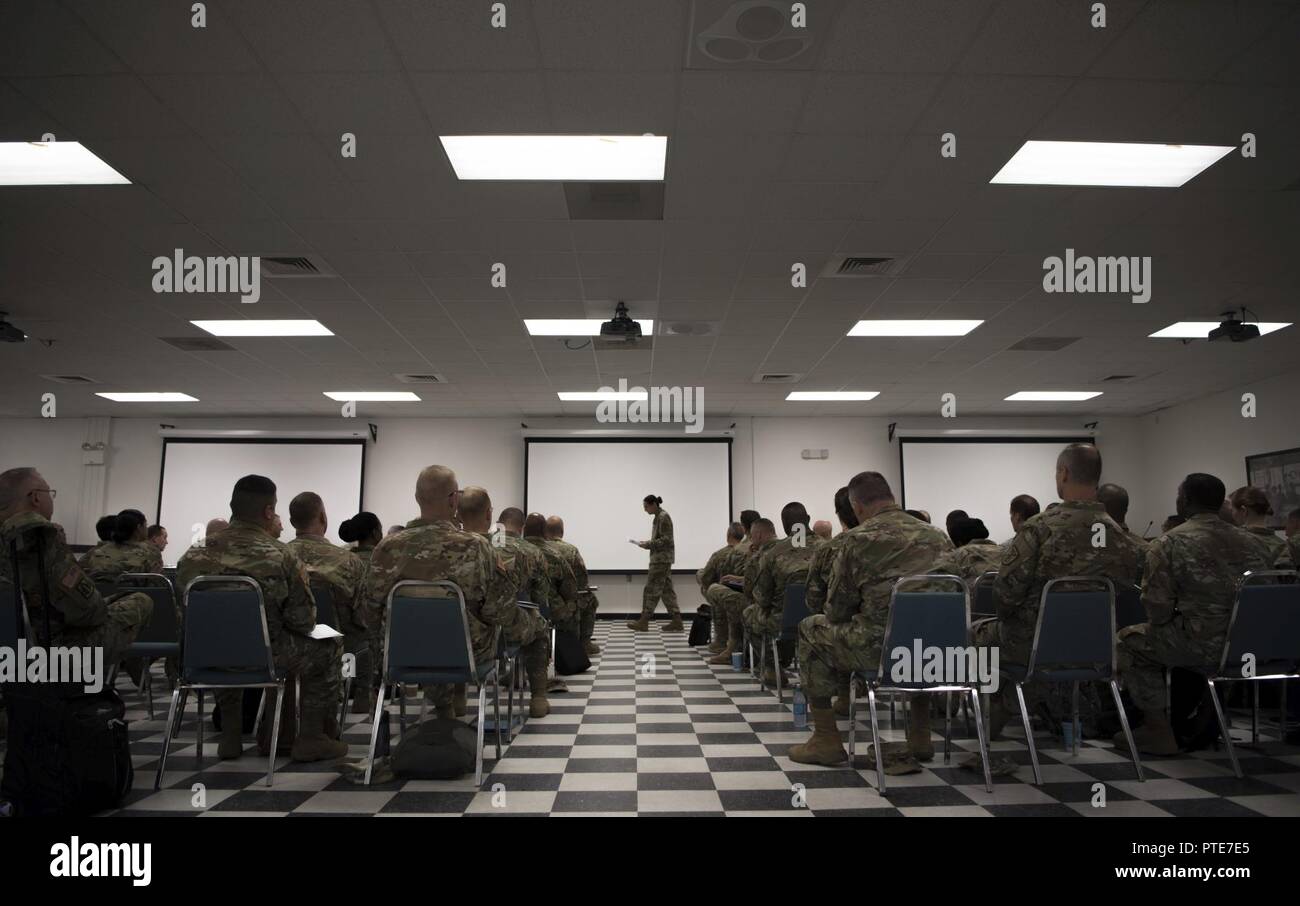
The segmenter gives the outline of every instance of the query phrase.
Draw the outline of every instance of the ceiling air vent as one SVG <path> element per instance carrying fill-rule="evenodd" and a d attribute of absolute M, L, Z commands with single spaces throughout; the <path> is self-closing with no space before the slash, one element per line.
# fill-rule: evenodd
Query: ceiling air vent
<path fill-rule="evenodd" d="M 40 375 L 41 378 L 60 384 L 76 385 L 81 384 L 97 384 L 102 383 L 98 381 L 83 375 Z"/>
<path fill-rule="evenodd" d="M 395 379 L 402 383 L 411 384 L 444 384 L 448 382 L 444 375 L 433 373 L 426 373 L 424 374 L 394 374 Z"/>
<path fill-rule="evenodd" d="M 1118 375 L 1112 375 L 1104 378 L 1102 382 L 1114 382 L 1132 380 L 1137 375 L 1116 374 Z"/>
<path fill-rule="evenodd" d="M 822 277 L 856 277 L 889 276 L 898 273 L 906 262 L 902 255 L 890 253 L 841 255 L 833 257 L 821 271 Z"/>
<path fill-rule="evenodd" d="M 804 375 L 794 373 L 758 373 L 751 381 L 759 384 L 780 383 L 786 384 L 799 382 Z"/>
<path fill-rule="evenodd" d="M 331 277 L 336 276 L 320 258 L 313 256 L 260 256 L 261 275 L 267 278 L 286 278 Z"/>
<path fill-rule="evenodd" d="M 661 319 L 658 323 L 658 334 L 665 336 L 683 336 L 696 337 L 715 336 L 717 332 L 718 322 L 702 321 L 677 321 Z"/>
<path fill-rule="evenodd" d="M 1058 351 L 1078 341 L 1079 337 L 1027 337 L 1008 348 L 1012 351 L 1022 351 L 1051 352 Z"/>
<path fill-rule="evenodd" d="M 184 352 L 207 352 L 234 351 L 234 347 L 214 337 L 177 337 L 167 338 L 158 338 L 168 344 Z"/>

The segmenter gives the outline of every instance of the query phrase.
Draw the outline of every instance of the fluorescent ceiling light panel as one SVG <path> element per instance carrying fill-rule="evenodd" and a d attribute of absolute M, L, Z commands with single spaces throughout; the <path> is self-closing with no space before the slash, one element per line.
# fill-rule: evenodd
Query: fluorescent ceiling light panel
<path fill-rule="evenodd" d="M 421 401 L 420 397 L 411 391 L 328 391 L 323 394 L 335 401 L 344 402 L 388 402 Z"/>
<path fill-rule="evenodd" d="M 0 142 L 0 185 L 69 185 L 130 184 L 130 181 L 77 141 L 44 143 L 32 142 Z"/>
<path fill-rule="evenodd" d="M 1101 391 L 1019 391 L 1005 398 L 1005 401 L 1043 402 L 1054 401 L 1082 401 L 1092 399 L 1101 395 Z"/>
<path fill-rule="evenodd" d="M 891 319 L 860 320 L 850 330 L 847 335 L 853 337 L 867 336 L 872 337 L 912 337 L 963 336 L 982 324 L 983 320 Z"/>
<path fill-rule="evenodd" d="M 233 320 L 194 320 L 190 323 L 213 335 L 223 337 L 286 337 L 333 336 L 333 333 L 317 320 L 272 320 L 237 319 Z"/>
<path fill-rule="evenodd" d="M 441 136 L 440 140 L 459 180 L 570 181 L 594 182 L 599 181 L 645 182 L 664 180 L 667 138 L 663 136 L 622 135 L 618 136 L 583 135 L 471 135 L 467 136 Z"/>
<path fill-rule="evenodd" d="M 1199 322 L 1186 321 L 1175 323 L 1147 336 L 1154 338 L 1205 339 L 1211 331 L 1221 326 L 1221 322 Z M 1259 328 L 1260 336 L 1291 326 L 1292 322 L 1262 322 L 1258 323 L 1250 322 Z"/>
<path fill-rule="evenodd" d="M 1135 187 L 1180 187 L 1233 150 L 1235 146 L 1053 141 L 1027 141 L 989 182 L 996 184 L 1018 184 Z"/>
<path fill-rule="evenodd" d="M 585 336 L 599 336 L 602 323 L 609 319 L 525 319 L 524 323 L 529 333 L 534 336 L 564 336 L 568 337 Z M 642 329 L 642 335 L 648 337 L 653 335 L 654 319 L 635 319 Z"/>
<path fill-rule="evenodd" d="M 648 390 L 623 392 L 611 391 L 558 391 L 557 395 L 561 401 L 572 402 L 613 401 L 647 401 L 649 397 Z"/>
<path fill-rule="evenodd" d="M 197 398 L 184 393 L 168 392 L 98 392 L 97 396 L 117 402 L 198 402 Z"/>
<path fill-rule="evenodd" d="M 786 401 L 863 401 L 873 399 L 879 395 L 879 391 L 792 391 L 786 396 Z"/>

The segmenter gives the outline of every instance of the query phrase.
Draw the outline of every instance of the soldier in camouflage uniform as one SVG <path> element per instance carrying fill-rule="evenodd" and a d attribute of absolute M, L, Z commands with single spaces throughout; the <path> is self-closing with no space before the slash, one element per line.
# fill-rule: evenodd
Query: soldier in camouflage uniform
<path fill-rule="evenodd" d="M 1098 486 L 1097 500 L 1102 503 L 1111 519 L 1119 525 L 1125 534 L 1135 545 L 1139 553 L 1136 576 L 1131 584 L 1140 584 L 1145 570 L 1145 560 L 1149 542 L 1140 535 L 1134 532 L 1127 526 L 1126 519 L 1129 506 L 1129 495 L 1123 487 L 1113 483 L 1108 483 Z"/>
<path fill-rule="evenodd" d="M 1145 723 L 1134 732 L 1134 741 L 1141 752 L 1157 755 L 1175 755 L 1179 749 L 1169 717 L 1164 712 L 1166 691 L 1163 671 L 1166 667 L 1217 668 L 1222 656 L 1232 607 L 1243 572 L 1271 569 L 1266 552 L 1249 532 L 1221 520 L 1217 514 L 1225 493 L 1224 484 L 1213 476 L 1199 473 L 1188 475 L 1179 488 L 1179 510 L 1188 520 L 1152 542 L 1149 551 L 1142 600 L 1150 622 L 1124 628 L 1117 633 L 1120 676 L 1133 702 L 1145 715 Z M 1115 737 L 1117 747 L 1128 750 L 1122 732 Z"/>
<path fill-rule="evenodd" d="M 642 612 L 638 620 L 628 622 L 628 626 L 635 631 L 648 631 L 650 621 L 661 598 L 671 618 L 669 623 L 662 627 L 664 631 L 682 631 L 684 627 L 671 576 L 671 567 L 675 559 L 675 546 L 672 521 L 667 512 L 662 509 L 662 498 L 648 494 L 643 500 L 643 507 L 646 513 L 654 516 L 651 539 L 637 544 L 650 552 L 649 562 L 643 594 Z"/>
<path fill-rule="evenodd" d="M 946 536 L 937 529 L 898 508 L 886 479 L 875 471 L 857 474 L 848 485 L 850 502 L 860 524 L 842 536 L 835 553 L 824 611 L 807 617 L 799 626 L 799 662 L 814 724 L 814 733 L 806 743 L 792 747 L 788 756 L 798 763 L 834 765 L 846 759 L 831 700 L 844 672 L 882 669 L 882 646 L 892 591 L 899 578 L 928 573 L 951 546 Z M 930 731 L 928 694 L 913 695 L 907 731 L 907 747 L 910 753 L 888 759 L 885 769 L 891 773 L 909 773 L 920 769 L 910 760 L 934 757 Z"/>
<path fill-rule="evenodd" d="M 347 754 L 347 745 L 331 737 L 326 727 L 336 730 L 336 713 L 341 691 L 342 642 L 338 639 L 316 640 L 309 636 L 317 624 L 315 604 L 304 565 L 292 548 L 271 536 L 276 522 L 276 485 L 268 478 L 249 474 L 235 483 L 231 503 L 232 518 L 227 528 L 205 538 L 203 546 L 193 545 L 179 560 L 177 577 L 180 588 L 186 588 L 199 576 L 243 576 L 253 579 L 261 589 L 275 666 L 298 677 L 301 685 L 301 723 L 291 749 L 291 760 L 304 762 L 339 758 Z M 222 721 L 220 758 L 237 758 L 241 755 L 242 689 L 216 694 Z M 279 705 L 272 694 L 267 700 L 266 717 Z"/>
<path fill-rule="evenodd" d="M 710 587 L 719 583 L 723 575 L 734 571 L 731 565 L 737 548 L 744 538 L 745 528 L 737 521 L 729 526 L 726 533 L 726 544 L 711 555 L 704 567 L 697 571 L 697 579 L 703 596 L 707 602 Z M 711 607 L 711 640 L 708 650 L 715 654 L 728 649 L 728 624 L 721 608 Z"/>
<path fill-rule="evenodd" d="M 559 630 L 575 634 L 580 632 L 580 609 L 578 601 L 578 583 L 573 571 L 558 548 L 545 538 L 545 517 L 538 513 L 531 513 L 525 518 L 523 539 L 539 556 L 547 582 L 546 589 L 548 593 L 546 600 L 550 611 L 551 621 Z"/>
<path fill-rule="evenodd" d="M 91 550 L 83 559 L 83 569 L 95 583 L 115 583 L 119 577 L 128 573 L 161 573 L 163 566 L 161 551 L 146 539 L 147 521 L 143 514 L 135 510 L 127 510 L 117 515 L 110 540 Z"/>
<path fill-rule="evenodd" d="M 721 583 L 711 587 L 708 597 L 711 605 L 722 609 L 728 624 L 729 647 L 708 660 L 708 664 L 721 665 L 730 664 L 732 653 L 744 651 L 744 609 L 754 602 L 751 595 L 757 579 L 762 556 L 776 544 L 775 527 L 770 520 L 760 518 L 751 525 L 749 544 L 732 563 L 735 572 L 723 576 L 723 583 L 740 584 L 740 591 Z"/>
<path fill-rule="evenodd" d="M 976 633 L 976 646 L 998 646 L 1000 661 L 1021 666 L 1028 664 L 1044 586 L 1052 579 L 1074 576 L 1100 577 L 1119 583 L 1131 582 L 1137 571 L 1141 550 L 1096 498 L 1101 469 L 1101 454 L 1091 444 L 1071 444 L 1057 457 L 1056 486 L 1062 501 L 1025 522 L 1000 566 L 995 588 L 998 617 L 980 625 Z M 998 736 L 1009 714 L 1013 713 L 1013 685 L 1005 682 L 990 703 L 990 726 L 993 736 Z M 1037 694 L 1038 686 L 1025 686 L 1026 702 Z"/>
<path fill-rule="evenodd" d="M 294 497 L 289 506 L 290 521 L 297 533 L 296 538 L 287 544 L 299 557 L 307 568 L 309 579 L 324 582 L 331 590 L 337 624 L 336 629 L 344 634 L 344 652 L 353 655 L 355 668 L 351 709 L 354 714 L 368 714 L 374 703 L 371 694 L 374 688 L 373 665 L 367 621 L 358 599 L 366 564 L 350 550 L 333 544 L 325 536 L 329 523 L 322 499 L 315 492 L 305 491 Z"/>
<path fill-rule="evenodd" d="M 458 584 L 465 600 L 471 643 L 476 663 L 484 663 L 496 657 L 495 641 L 498 627 L 507 628 L 519 619 L 513 573 L 485 537 L 458 528 L 453 522 L 460 494 L 453 470 L 436 464 L 425 468 L 417 479 L 416 498 L 421 515 L 398 532 L 386 536 L 374 550 L 363 586 L 362 597 L 369 613 L 386 614 L 387 597 L 395 585 L 401 580 L 448 581 Z M 424 690 L 442 718 L 454 717 L 452 688 L 446 684 Z"/>
<path fill-rule="evenodd" d="M 960 576 L 971 588 L 984 573 L 997 570 L 1001 560 L 1002 547 L 989 540 L 989 533 L 982 520 L 968 518 L 954 523 L 951 537 L 956 547 L 937 561 L 933 573 L 946 574 Z"/>
<path fill-rule="evenodd" d="M 1035 498 L 1027 494 L 1020 494 L 1011 500 L 1009 508 L 1009 518 L 1014 533 L 1012 538 L 999 545 L 1000 551 L 998 556 L 999 560 L 1004 559 L 1026 521 L 1041 512 L 1040 504 Z"/>
<path fill-rule="evenodd" d="M 834 497 L 834 507 L 842 532 L 815 550 L 810 563 L 806 588 L 806 603 L 811 614 L 823 613 L 835 555 L 846 533 L 858 525 L 858 519 L 851 505 L 849 488 L 845 486 L 838 489 Z M 836 695 L 833 704 L 834 713 L 841 718 L 849 715 L 848 673 L 842 673 L 837 678 Z"/>
<path fill-rule="evenodd" d="M 62 526 L 52 522 L 54 492 L 35 468 L 23 467 L 0 472 L 0 579 L 10 584 L 14 582 L 11 546 L 16 544 L 24 598 L 36 644 L 46 647 L 103 647 L 105 664 L 116 664 L 152 616 L 152 600 L 142 593 L 127 594 L 110 602 L 101 596 L 92 580 L 82 571 L 66 542 Z M 38 565 L 43 561 L 51 601 L 44 600 Z M 51 632 L 46 634 L 47 606 Z"/>
<path fill-rule="evenodd" d="M 113 531 L 117 519 L 116 515 L 105 515 L 98 519 L 95 526 L 98 542 L 89 550 L 81 554 L 77 561 L 79 566 L 84 570 L 91 556 L 95 551 L 111 541 Z"/>
<path fill-rule="evenodd" d="M 1254 537 L 1261 546 L 1270 565 L 1291 563 L 1286 542 L 1269 524 L 1274 511 L 1266 494 L 1259 487 L 1243 486 L 1232 493 L 1229 500 L 1235 524 Z"/>
<path fill-rule="evenodd" d="M 825 542 L 811 532 L 807 510 L 801 502 L 790 502 L 781 510 L 781 518 L 786 537 L 775 543 L 761 556 L 750 596 L 752 601 L 743 611 L 743 623 L 751 638 L 759 645 L 765 637 L 777 637 L 781 632 L 786 590 L 791 585 L 806 584 L 810 564 L 815 551 Z M 793 654 L 793 645 L 786 646 L 782 643 L 780 665 L 768 665 L 763 680 L 775 686 L 777 668 L 788 664 Z"/>
<path fill-rule="evenodd" d="M 531 602 L 534 594 L 545 594 L 544 564 L 542 556 L 535 546 L 508 532 L 503 521 L 501 531 L 492 532 L 492 505 L 487 490 L 477 487 L 466 487 L 461 493 L 458 511 L 464 530 L 479 534 L 488 539 L 511 573 L 512 598 L 518 600 L 522 591 Z M 519 613 L 502 631 L 505 642 L 519 645 L 530 687 L 530 717 L 539 718 L 549 714 L 550 708 L 547 693 L 547 670 L 551 655 L 549 626 L 537 611 L 516 606 Z M 512 523 L 516 522 L 514 513 L 523 514 L 516 508 L 507 508 L 515 511 L 509 514 Z"/>
<path fill-rule="evenodd" d="M 384 535 L 382 524 L 374 513 L 362 512 L 343 522 L 339 528 L 339 536 L 346 543 L 355 545 L 350 550 L 367 565 L 373 551 Z"/>
<path fill-rule="evenodd" d="M 600 648 L 594 641 L 595 619 L 599 604 L 594 592 L 590 590 L 588 570 L 579 549 L 574 545 L 564 540 L 564 521 L 559 515 L 551 515 L 546 520 L 545 537 L 561 554 L 572 569 L 577 584 L 580 626 L 580 638 L 588 655 L 599 654 Z"/>

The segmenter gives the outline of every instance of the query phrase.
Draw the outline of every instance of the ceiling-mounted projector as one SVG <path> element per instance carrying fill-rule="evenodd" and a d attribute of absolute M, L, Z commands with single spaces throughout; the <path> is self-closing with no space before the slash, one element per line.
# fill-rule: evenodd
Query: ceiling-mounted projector
<path fill-rule="evenodd" d="M 25 332 L 5 320 L 7 313 L 0 311 L 0 342 L 17 343 L 24 342 L 27 338 Z"/>
<path fill-rule="evenodd" d="M 636 343 L 642 338 L 642 331 L 639 322 L 630 318 L 627 307 L 622 301 L 616 304 L 616 309 L 613 319 L 605 322 L 601 325 L 600 334 L 601 339 L 607 343 L 611 342 Z"/>
<path fill-rule="evenodd" d="M 1255 339 L 1261 335 L 1258 325 L 1245 322 L 1243 313 L 1242 318 L 1237 318 L 1233 312 L 1225 313 L 1223 322 L 1207 334 L 1207 339 L 1212 342 L 1217 341 L 1243 342 Z"/>

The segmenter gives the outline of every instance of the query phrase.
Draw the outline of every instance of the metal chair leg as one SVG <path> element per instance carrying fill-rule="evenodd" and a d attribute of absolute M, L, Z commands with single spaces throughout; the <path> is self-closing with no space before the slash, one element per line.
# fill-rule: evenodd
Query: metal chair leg
<path fill-rule="evenodd" d="M 849 683 L 849 709 L 848 720 L 849 724 L 848 747 L 850 769 L 856 769 L 855 751 L 856 689 L 856 679 L 851 673 Z"/>
<path fill-rule="evenodd" d="M 204 698 L 203 689 L 197 690 L 197 706 L 198 716 L 197 727 L 196 770 L 201 770 L 204 740 L 203 713 Z"/>
<path fill-rule="evenodd" d="M 986 732 L 986 727 L 981 710 L 979 699 L 979 692 L 975 689 L 971 689 L 971 705 L 974 712 L 982 763 L 986 786 L 986 791 L 991 794 L 993 790 L 991 774 L 990 757 Z"/>
<path fill-rule="evenodd" d="M 177 715 L 182 695 L 181 689 L 179 687 L 173 691 L 163 743 L 163 747 L 157 770 L 154 789 L 159 791 L 169 751 L 171 738 L 175 733 L 178 722 Z"/>
<path fill-rule="evenodd" d="M 277 684 L 277 706 L 274 710 L 274 714 L 272 718 L 272 728 L 270 750 L 268 761 L 268 771 L 265 785 L 269 788 L 273 786 L 273 782 L 275 766 L 275 761 L 278 749 L 278 738 L 280 729 L 282 709 L 278 703 L 283 700 L 284 690 L 284 683 Z"/>
<path fill-rule="evenodd" d="M 1253 746 L 1257 746 L 1259 739 L 1258 735 L 1259 727 L 1259 700 L 1260 682 L 1251 682 L 1252 694 L 1251 735 L 1251 741 Z"/>
<path fill-rule="evenodd" d="M 1041 772 L 1033 736 L 1031 722 L 1029 717 L 1021 683 L 1016 683 L 1015 687 L 1028 747 L 1030 753 L 1035 785 L 1042 785 Z"/>
<path fill-rule="evenodd" d="M 1079 738 L 1081 731 L 1081 724 L 1079 708 L 1079 697 L 1080 691 L 1079 682 L 1075 681 L 1072 685 L 1072 708 L 1071 717 L 1073 753 L 1076 757 L 1079 753 Z"/>
<path fill-rule="evenodd" d="M 1287 709 L 1287 690 L 1288 680 L 1284 679 L 1280 682 L 1279 729 L 1279 742 L 1284 742 L 1288 732 Z"/>
<path fill-rule="evenodd" d="M 766 686 L 764 676 L 766 664 L 766 648 L 764 640 L 760 638 L 758 644 L 759 649 L 758 668 L 758 678 L 760 691 L 766 691 Z M 753 660 L 753 650 L 751 647 L 750 651 L 751 663 Z"/>
<path fill-rule="evenodd" d="M 146 694 L 148 713 L 150 721 L 155 719 L 151 669 L 151 663 L 148 659 L 144 659 L 144 665 L 142 675 L 142 685 Z"/>
<path fill-rule="evenodd" d="M 879 795 L 884 796 L 886 792 L 886 782 L 883 767 L 883 743 L 879 735 L 875 691 L 873 684 L 867 683 L 867 692 L 872 732 L 873 748 L 875 756 Z"/>
<path fill-rule="evenodd" d="M 368 752 L 367 765 L 364 780 L 364 785 L 370 785 L 376 755 L 377 741 L 380 730 L 380 720 L 386 720 L 385 701 L 388 685 L 381 681 L 377 696 L 377 700 Z"/>
<path fill-rule="evenodd" d="M 946 692 L 944 704 L 945 724 L 943 760 L 945 765 L 951 764 L 951 692 Z"/>
<path fill-rule="evenodd" d="M 494 669 L 493 676 L 494 708 L 495 742 L 496 761 L 501 761 L 502 737 L 502 733 L 500 717 L 500 688 L 499 675 Z"/>
<path fill-rule="evenodd" d="M 1219 698 L 1214 680 L 1207 679 L 1209 690 L 1229 759 L 1235 775 L 1239 779 L 1244 777 L 1237 759 L 1231 736 L 1230 730 Z"/>
<path fill-rule="evenodd" d="M 486 687 L 480 684 L 478 710 L 479 718 L 476 722 L 476 788 L 480 787 L 482 782 L 485 727 L 482 717 L 485 711 L 486 703 Z"/>
<path fill-rule="evenodd" d="M 1115 704 L 1117 708 L 1127 743 L 1129 747 L 1139 783 L 1144 782 L 1145 778 L 1140 759 L 1139 753 L 1134 740 L 1127 717 L 1122 704 L 1120 693 L 1116 680 L 1111 677 L 1109 684 Z"/>
<path fill-rule="evenodd" d="M 780 655 L 778 645 L 778 640 L 774 637 L 772 641 L 773 664 L 778 705 L 783 704 L 783 672 L 780 661 Z"/>

